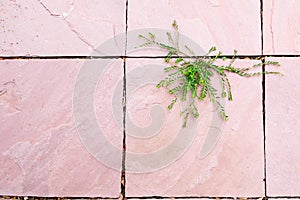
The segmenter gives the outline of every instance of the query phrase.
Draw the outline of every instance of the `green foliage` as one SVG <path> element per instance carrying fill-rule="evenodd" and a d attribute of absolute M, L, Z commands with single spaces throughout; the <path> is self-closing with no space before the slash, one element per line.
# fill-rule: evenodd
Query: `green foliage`
<path fill-rule="evenodd" d="M 168 89 L 169 93 L 175 96 L 168 108 L 170 111 L 179 98 L 183 101 L 189 100 L 188 106 L 180 113 L 184 118 L 183 127 L 186 127 L 189 116 L 191 115 L 196 118 L 200 116 L 196 104 L 196 100 L 204 100 L 209 97 L 210 102 L 215 103 L 223 119 L 227 121 L 228 117 L 223 106 L 220 101 L 220 98 L 227 98 L 230 102 L 232 99 L 231 85 L 227 75 L 230 73 L 245 77 L 250 77 L 265 74 L 281 74 L 278 72 L 269 71 L 263 72 L 251 72 L 252 69 L 266 65 L 272 65 L 279 66 L 279 62 L 270 61 L 262 62 L 246 68 L 237 68 L 233 66 L 236 59 L 237 50 L 235 50 L 232 59 L 228 65 L 218 65 L 214 63 L 218 59 L 226 60 L 226 57 L 222 57 L 222 53 L 217 51 L 216 47 L 212 47 L 207 54 L 201 57 L 196 57 L 191 49 L 185 45 L 185 48 L 192 56 L 183 53 L 179 48 L 179 35 L 177 22 L 175 20 L 172 25 L 175 31 L 173 35 L 169 32 L 167 32 L 168 39 L 172 46 L 157 41 L 156 36 L 150 32 L 148 37 L 142 35 L 138 36 L 142 38 L 146 41 L 139 47 L 144 47 L 152 45 L 156 45 L 158 47 L 168 51 L 164 61 L 169 64 L 172 58 L 176 58 L 174 64 L 168 66 L 164 69 L 167 74 L 166 77 L 157 84 L 157 88 L 163 87 Z M 217 91 L 212 82 L 212 78 L 215 74 L 221 80 L 222 91 Z M 210 55 L 216 51 L 216 55 Z"/>

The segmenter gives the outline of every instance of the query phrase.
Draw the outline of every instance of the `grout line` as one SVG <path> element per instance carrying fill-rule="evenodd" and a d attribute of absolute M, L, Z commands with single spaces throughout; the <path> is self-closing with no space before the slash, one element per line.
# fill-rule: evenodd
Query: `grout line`
<path fill-rule="evenodd" d="M 35 59 L 101 59 L 119 59 L 123 57 L 124 56 L 0 56 L 0 60 L 18 60 L 22 59 L 26 60 Z"/>
<path fill-rule="evenodd" d="M 235 55 L 235 56 L 231 54 L 225 55 L 227 54 L 223 54 L 219 57 L 226 57 L 231 58 L 229 57 L 244 58 L 249 58 L 266 57 L 300 57 L 300 53 L 299 55 L 295 54 L 261 54 L 250 54 L 252 55 L 241 54 Z M 127 56 L 125 57 L 132 58 L 145 58 L 143 57 L 149 58 L 147 57 L 154 58 L 164 58 L 167 56 L 165 55 L 161 56 Z M 203 56 L 197 55 L 199 56 L 180 56 L 183 58 L 201 58 L 205 57 L 207 58 L 211 58 L 215 57 L 215 55 L 205 56 L 201 55 Z M 177 56 L 173 56 L 171 57 L 178 58 L 178 56 Z"/>
<path fill-rule="evenodd" d="M 8 199 L 12 199 L 17 200 L 15 199 L 26 200 L 42 200 L 40 199 L 49 200 L 70 200 L 85 199 L 90 200 L 107 199 L 120 199 L 117 197 L 51 197 L 33 196 L 14 196 L 4 195 L 0 195 L 0 199 L 4 199 L 2 200 Z"/>
<path fill-rule="evenodd" d="M 265 71 L 265 64 L 263 64 L 262 67 L 262 73 L 263 71 L 262 78 L 262 103 L 263 111 L 262 109 L 263 117 L 263 143 L 264 161 L 264 194 L 267 199 L 267 172 L 266 174 L 267 169 L 266 148 L 266 77 L 264 73 Z M 262 62 L 265 62 L 265 58 L 263 58 Z"/>
<path fill-rule="evenodd" d="M 177 197 L 173 197 L 155 196 L 142 196 L 137 197 L 128 197 L 125 199 L 192 199 L 190 198 L 199 199 L 247 199 L 263 199 L 261 198 L 270 199 L 300 199 L 300 196 L 270 196 L 266 198 L 267 197 L 229 197 L 231 196 L 226 197 L 222 197 L 202 196 L 193 196 Z M 52 197 L 32 196 L 14 196 L 4 195 L 0 195 L 0 199 L 20 199 L 33 200 L 40 199 L 51 200 L 55 200 L 82 199 L 94 200 L 99 199 L 118 199 L 120 198 L 104 197 Z"/>
<path fill-rule="evenodd" d="M 230 196 L 226 197 L 219 197 L 203 196 L 193 196 L 177 197 L 172 197 L 156 196 L 140 196 L 138 197 L 127 197 L 127 199 L 171 199 L 169 198 L 174 199 L 246 199 L 244 198 L 249 199 L 260 199 L 264 197 L 228 197 Z"/>
<path fill-rule="evenodd" d="M 268 199 L 282 199 L 280 198 L 289 199 L 300 199 L 300 196 L 269 196 Z"/>
<path fill-rule="evenodd" d="M 242 55 L 221 55 L 220 58 L 222 57 L 231 58 L 236 57 L 234 58 L 245 59 L 251 59 L 258 60 L 263 57 L 296 57 L 300 57 L 300 55 L 292 54 L 286 54 L 288 55 L 280 54 L 275 55 L 269 54 L 262 54 L 254 55 L 256 54 L 250 55 L 244 55 L 240 54 Z M 126 56 L 126 58 L 164 58 L 167 56 Z M 214 55 L 210 55 L 212 56 L 181 56 L 183 58 L 202 58 L 206 57 L 207 58 L 212 58 L 216 56 Z M 178 58 L 179 56 L 171 56 L 171 58 Z"/>
<path fill-rule="evenodd" d="M 264 29 L 263 24 L 263 19 L 264 21 L 263 16 L 263 0 L 260 0 L 260 24 L 261 28 L 260 26 L 261 30 L 261 55 L 264 56 L 264 42 L 263 27 Z"/>
<path fill-rule="evenodd" d="M 126 26 L 125 30 L 126 34 L 125 45 L 125 57 L 127 55 L 127 51 L 128 37 L 128 0 L 126 0 L 126 12 L 125 13 L 126 17 L 125 18 L 126 22 Z"/>
<path fill-rule="evenodd" d="M 122 199 L 126 199 L 126 123 L 127 103 L 127 99 L 126 92 L 127 94 L 126 75 L 126 65 L 127 51 L 128 31 L 128 0 L 126 0 L 126 9 L 125 16 L 126 14 L 125 21 L 126 25 L 125 32 L 126 30 L 125 49 L 125 56 L 123 56 L 123 98 L 122 102 L 123 106 L 123 138 L 122 159 L 122 163 L 121 182 L 121 197 Z"/>
<path fill-rule="evenodd" d="M 265 64 L 262 65 L 262 105 L 263 123 L 263 148 L 264 160 L 263 164 L 264 170 L 264 179 L 263 177 L 264 185 L 264 195 L 266 199 L 267 197 L 267 175 L 266 170 L 267 172 L 267 168 L 266 161 L 267 163 L 266 156 L 266 83 L 265 68 Z M 263 15 L 263 0 L 260 0 L 260 9 L 261 35 L 261 50 L 262 60 L 263 64 L 265 61 L 264 50 L 264 39 L 263 28 L 264 30 L 263 24 L 264 20 Z"/>
<path fill-rule="evenodd" d="M 47 60 L 54 59 L 82 59 L 86 60 L 91 59 L 114 59 L 135 58 L 154 58 L 152 59 L 160 58 L 164 58 L 167 56 L 4 56 L 0 56 L 0 60 L 24 60 L 43 59 Z M 268 54 L 268 55 L 261 54 L 259 55 L 236 55 L 235 58 L 240 59 L 260 60 L 263 57 L 280 57 L 278 58 L 285 57 L 299 57 L 300 59 L 300 55 L 291 55 L 293 54 L 287 55 L 272 55 Z M 191 57 L 187 56 L 182 56 L 182 58 L 202 58 L 205 56 L 195 56 Z M 229 59 L 233 58 L 233 55 L 222 55 L 222 57 L 225 57 Z M 210 58 L 214 57 L 213 55 L 211 56 L 207 56 L 205 57 Z M 178 58 L 178 56 L 173 56 L 170 58 Z M 126 48 L 125 51 L 126 53 Z"/>
<path fill-rule="evenodd" d="M 122 154 L 122 162 L 121 179 L 121 195 L 122 199 L 124 199 L 126 194 L 126 188 L 125 190 L 126 184 L 126 59 L 124 59 L 123 64 L 123 95 L 122 99 L 123 113 L 123 129 Z"/>

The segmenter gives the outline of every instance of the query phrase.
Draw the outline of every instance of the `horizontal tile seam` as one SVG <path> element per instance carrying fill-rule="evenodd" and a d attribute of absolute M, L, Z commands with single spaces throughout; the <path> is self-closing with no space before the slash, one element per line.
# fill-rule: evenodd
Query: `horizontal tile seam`
<path fill-rule="evenodd" d="M 52 60 L 59 59 L 81 59 L 85 60 L 96 59 L 120 59 L 129 58 L 148 59 L 158 59 L 165 58 L 165 56 L 4 56 L 0 56 L 0 60 L 32 60 L 37 59 L 35 60 L 42 59 L 40 60 L 47 59 L 54 59 Z M 259 60 L 264 57 L 286 58 L 292 58 L 290 57 L 300 58 L 300 55 L 236 55 L 235 58 L 238 59 L 242 59 Z M 189 57 L 183 56 L 183 58 L 201 58 L 205 56 L 196 56 L 190 57 Z M 232 55 L 222 55 L 221 57 L 231 58 L 235 57 Z M 172 58 L 178 58 L 178 56 L 172 56 Z M 214 57 L 213 55 L 211 56 L 206 56 L 207 57 Z"/>
<path fill-rule="evenodd" d="M 167 199 L 171 198 L 180 199 L 187 199 L 192 198 L 203 199 L 207 198 L 208 199 L 246 199 L 259 199 L 264 197 L 262 196 L 248 196 L 246 197 L 242 196 L 240 197 L 226 196 L 182 196 L 178 197 L 174 196 L 166 197 L 168 196 L 130 196 L 125 198 L 130 199 Z M 6 199 L 10 199 L 23 198 L 25 197 L 29 199 L 33 198 L 33 199 L 37 198 L 50 199 L 80 199 L 97 199 L 101 198 L 102 199 L 118 199 L 120 198 L 112 197 L 100 197 L 102 196 L 96 197 L 79 197 L 81 196 L 75 197 L 65 197 L 67 196 L 61 197 L 55 196 L 51 197 L 35 196 L 16 196 L 4 195 L 0 195 L 0 198 Z M 300 196 L 296 196 L 290 195 L 292 196 L 267 196 L 268 199 L 278 199 L 282 198 L 291 199 L 300 199 Z"/>

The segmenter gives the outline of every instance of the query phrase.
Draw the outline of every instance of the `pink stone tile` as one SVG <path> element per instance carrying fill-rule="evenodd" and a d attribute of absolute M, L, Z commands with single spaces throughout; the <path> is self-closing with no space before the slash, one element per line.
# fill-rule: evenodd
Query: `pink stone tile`
<path fill-rule="evenodd" d="M 0 22 L 0 55 L 14 56 L 29 55 L 35 55 L 39 56 L 48 55 L 88 55 L 94 51 L 101 44 L 116 35 L 125 32 L 125 1 L 115 0 L 89 0 L 91 1 L 78 0 L 74 1 L 70 0 L 55 1 L 47 0 L 14 0 L 12 1 L 2 1 L 0 4 L 1 13 Z M 111 40 L 110 46 L 93 53 L 100 55 L 116 54 L 119 55 L 124 53 L 124 40 L 120 39 L 116 40 Z"/>
<path fill-rule="evenodd" d="M 120 193 L 120 171 L 105 165 L 98 161 L 96 156 L 90 153 L 89 145 L 85 143 L 85 136 L 79 135 L 77 131 L 83 122 L 74 119 L 76 107 L 72 103 L 76 102 L 76 95 L 75 84 L 78 84 L 77 77 L 81 72 L 82 66 L 104 68 L 100 60 L 1 60 L 0 65 L 0 137 L 1 142 L 0 149 L 0 195 L 40 196 L 55 196 L 118 197 Z M 105 93 L 101 93 L 104 89 L 110 91 L 107 86 L 114 85 L 115 81 L 122 78 L 123 73 L 122 60 L 116 60 L 110 66 L 114 69 L 107 68 L 99 79 L 94 96 L 98 103 L 108 104 L 111 100 Z M 99 106 L 96 106 L 97 122 L 100 128 L 107 126 L 111 128 L 109 132 L 102 130 L 103 134 L 121 151 L 122 143 L 122 132 L 114 122 L 109 108 L 99 113 Z M 121 153 L 113 155 L 121 166 Z M 111 124 L 105 123 L 104 118 L 111 119 Z M 88 94 L 80 91 L 83 96 Z"/>
<path fill-rule="evenodd" d="M 239 1 L 230 0 L 226 1 L 212 0 L 191 0 L 187 1 L 175 0 L 129 0 L 128 5 L 129 14 L 128 19 L 128 30 L 131 31 L 138 29 L 151 28 L 157 28 L 161 29 L 172 30 L 171 23 L 176 19 L 181 33 L 189 37 L 196 43 L 206 52 L 213 46 L 217 46 L 224 54 L 231 55 L 234 49 L 238 50 L 239 54 L 260 54 L 261 49 L 260 22 L 260 2 L 243 0 Z M 144 41 L 137 39 L 138 33 L 129 33 L 128 46 L 136 46 Z M 162 55 L 164 52 L 149 51 L 148 54 L 157 55 Z M 131 55 L 144 55 L 143 52 L 134 51 Z M 160 39 L 164 42 L 167 41 L 167 37 Z"/>
<path fill-rule="evenodd" d="M 165 75 L 157 73 L 156 79 L 151 76 L 153 72 L 165 65 L 162 59 L 127 59 L 127 77 L 126 84 L 135 89 L 131 92 L 127 88 L 128 100 L 128 114 L 126 120 L 126 146 L 127 150 L 126 159 L 126 195 L 130 197 L 155 196 L 175 197 L 192 196 L 264 196 L 264 190 L 263 173 L 264 169 L 262 110 L 262 100 L 261 77 L 243 78 L 231 75 L 229 77 L 232 84 L 233 102 L 226 102 L 226 109 L 230 119 L 224 123 L 221 135 L 215 147 L 208 156 L 200 159 L 200 151 L 210 127 L 217 121 L 213 116 L 215 110 L 210 103 L 206 101 L 198 104 L 200 112 L 200 116 L 195 131 L 195 135 L 190 146 L 179 149 L 173 146 L 175 150 L 168 153 L 173 155 L 177 149 L 182 152 L 182 156 L 170 158 L 169 154 L 163 154 L 159 157 L 152 158 L 153 153 L 169 147 L 183 133 L 183 140 L 187 141 L 185 137 L 190 137 L 190 132 L 180 133 L 182 122 L 179 113 L 182 105 L 176 105 L 172 111 L 167 111 L 166 107 L 172 98 L 162 89 L 154 88 L 157 79 L 161 79 Z M 161 122 L 165 122 L 153 137 L 144 138 L 148 133 L 145 127 Z M 250 66 L 254 61 L 238 60 L 235 66 Z M 159 113 L 156 109 L 151 118 L 150 111 L 157 105 L 161 105 L 164 114 Z M 130 129 L 129 119 L 140 129 Z M 192 130 L 197 121 L 193 121 L 189 126 L 188 130 Z M 133 159 L 133 154 L 138 154 L 137 159 Z M 166 164 L 158 169 L 160 163 Z M 143 174 L 141 169 L 149 171 Z M 149 77 L 154 79 L 151 83 Z M 144 166 L 145 162 L 149 166 Z M 141 73 L 136 73 L 135 70 Z"/>
<path fill-rule="evenodd" d="M 267 88 L 266 99 L 266 123 L 266 132 L 267 142 L 266 146 L 267 150 L 267 191 L 269 196 L 300 196 L 299 186 L 300 188 L 300 164 L 299 141 L 300 137 L 299 132 L 300 122 L 299 124 L 300 111 L 300 107 L 298 99 L 300 91 L 299 82 L 300 74 L 300 70 L 299 66 L 300 62 L 300 58 L 268 58 L 270 59 L 279 61 L 282 66 L 280 70 L 285 76 L 273 76 L 267 77 L 266 88 Z"/>
<path fill-rule="evenodd" d="M 263 0 L 264 8 L 263 16 L 264 20 L 263 26 L 264 24 L 264 54 L 300 54 L 300 7 L 300 1 L 270 0 Z"/>

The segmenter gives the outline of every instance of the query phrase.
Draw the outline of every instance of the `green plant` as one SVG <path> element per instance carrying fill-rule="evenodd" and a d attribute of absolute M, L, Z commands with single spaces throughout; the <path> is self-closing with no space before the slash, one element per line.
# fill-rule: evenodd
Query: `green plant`
<path fill-rule="evenodd" d="M 215 103 L 223 119 L 228 121 L 228 117 L 223 106 L 220 102 L 220 98 L 227 98 L 230 102 L 232 98 L 231 86 L 227 74 L 230 73 L 245 77 L 250 77 L 265 74 L 281 74 L 278 72 L 269 71 L 261 72 L 251 72 L 252 69 L 266 65 L 272 65 L 279 66 L 279 62 L 270 61 L 262 62 L 246 68 L 238 68 L 234 67 L 237 51 L 235 50 L 230 62 L 227 66 L 215 64 L 215 61 L 220 58 L 225 61 L 227 57 L 222 57 L 222 53 L 220 51 L 215 55 L 211 56 L 210 54 L 217 51 L 216 47 L 211 48 L 206 55 L 200 57 L 194 56 L 194 52 L 189 47 L 185 45 L 185 49 L 189 52 L 190 56 L 179 49 L 179 33 L 178 26 L 175 20 L 172 25 L 175 31 L 173 35 L 169 32 L 166 33 L 171 44 L 170 46 L 157 41 L 155 34 L 151 33 L 147 36 L 141 35 L 138 36 L 146 41 L 138 47 L 145 47 L 153 45 L 168 51 L 164 61 L 170 65 L 164 68 L 165 72 L 167 73 L 166 77 L 157 84 L 157 89 L 162 87 L 167 88 L 170 94 L 175 95 L 168 108 L 170 111 L 179 98 L 183 101 L 190 99 L 187 108 L 180 112 L 184 119 L 183 127 L 186 127 L 189 116 L 192 115 L 196 118 L 199 116 L 199 112 L 195 104 L 195 100 L 204 100 L 205 98 L 209 98 L 211 102 Z M 212 83 L 212 76 L 217 75 L 221 82 L 222 90 L 220 93 Z M 175 64 L 170 64 L 171 58 L 175 58 Z"/>

